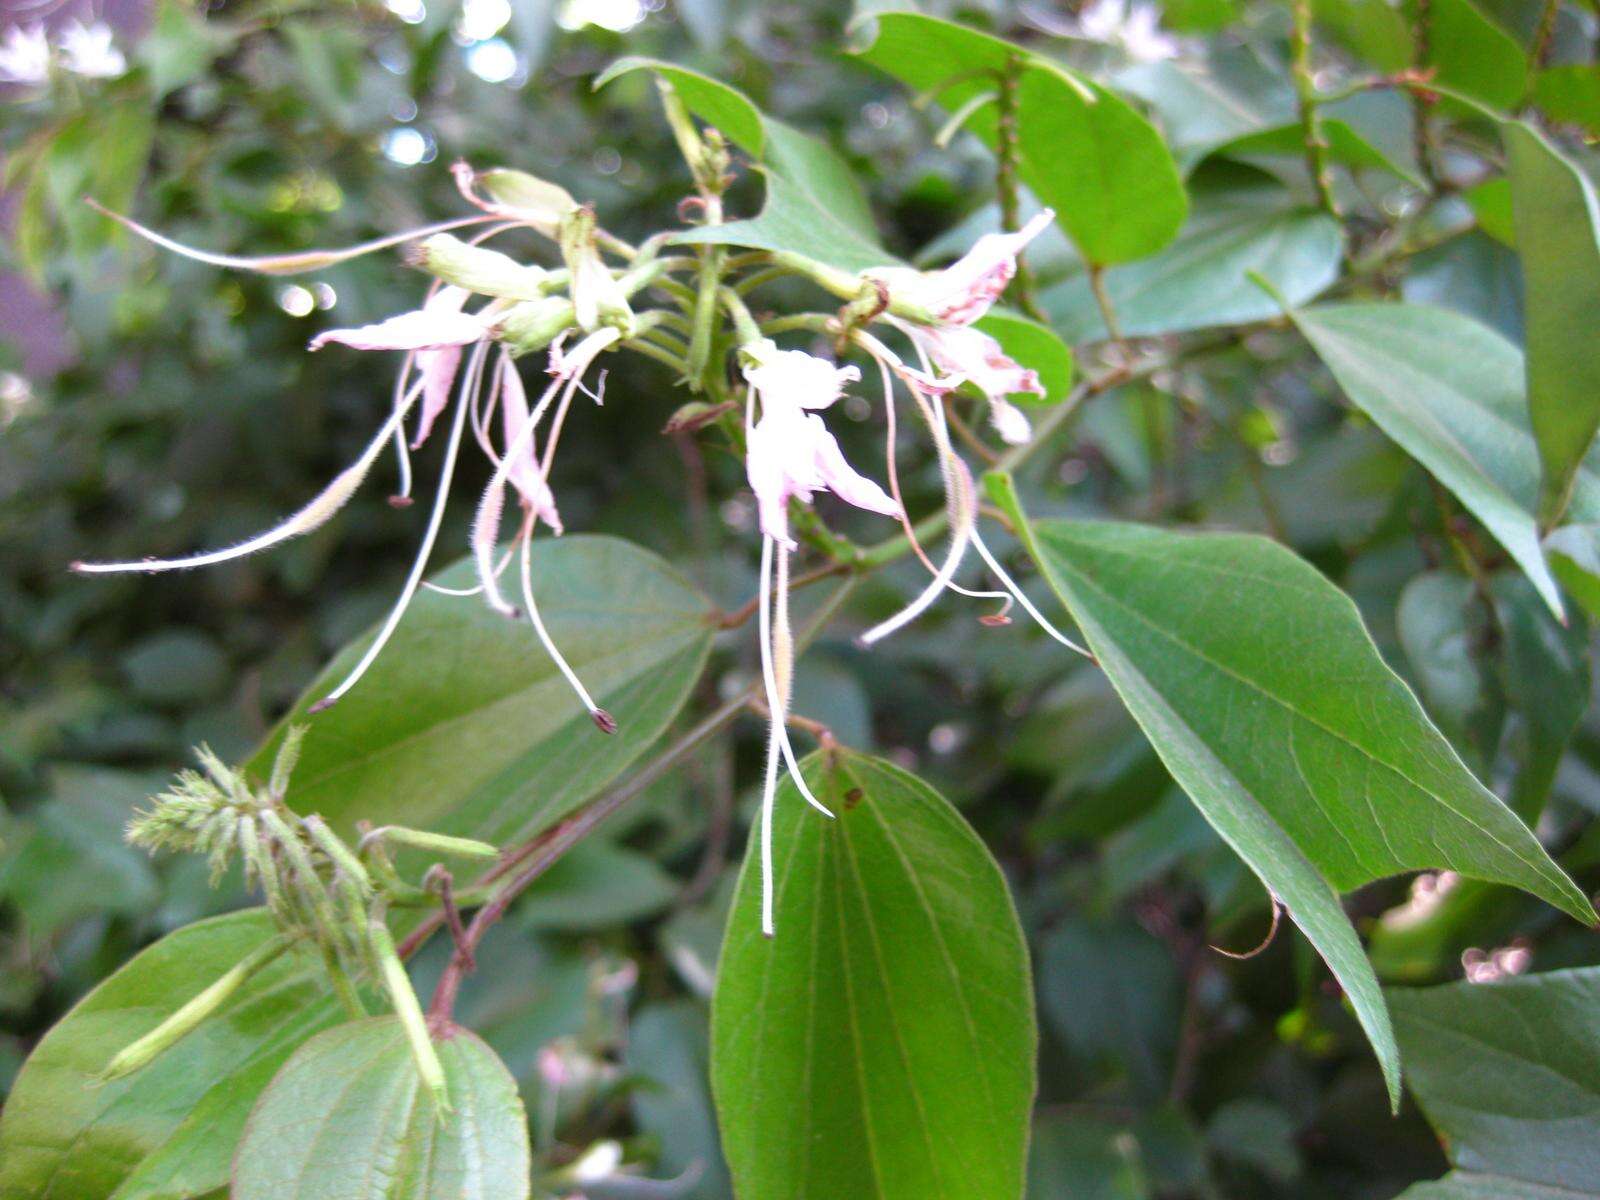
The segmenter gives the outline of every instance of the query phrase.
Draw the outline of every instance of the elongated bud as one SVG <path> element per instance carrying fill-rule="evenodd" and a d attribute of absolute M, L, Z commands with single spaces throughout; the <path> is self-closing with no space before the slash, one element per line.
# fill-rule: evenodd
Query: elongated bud
<path fill-rule="evenodd" d="M 465 167 L 465 175 L 461 174 L 464 164 L 458 164 L 458 185 L 470 177 L 467 187 L 481 187 L 495 213 L 527 224 L 548 237 L 554 237 L 562 218 L 578 205 L 571 194 L 560 186 L 523 171 L 504 168 L 494 168 L 477 173 Z"/>
<path fill-rule="evenodd" d="M 290 725 L 274 759 L 269 785 L 270 794 L 279 801 L 287 794 L 290 778 L 302 751 L 304 738 L 309 729 L 307 725 L 297 723 Z"/>
<path fill-rule="evenodd" d="M 601 258 L 595 243 L 597 224 L 593 207 L 586 205 L 572 209 L 561 222 L 558 233 L 561 250 L 570 274 L 569 288 L 578 325 L 588 333 L 602 326 L 612 326 L 622 331 L 625 336 L 632 336 L 635 330 L 635 320 L 625 294 Z"/>
<path fill-rule="evenodd" d="M 453 856 L 475 858 L 497 858 L 500 852 L 498 848 L 488 843 L 477 840 L 395 826 L 386 826 L 373 830 L 363 838 L 363 844 L 380 838 L 389 842 Z"/>
<path fill-rule="evenodd" d="M 257 972 L 280 956 L 292 943 L 288 937 L 280 935 L 260 947 L 230 969 L 151 1031 L 118 1053 L 101 1074 L 102 1082 L 112 1082 L 144 1067 L 215 1013 Z"/>
<path fill-rule="evenodd" d="M 301 824 L 314 845 L 333 863 L 342 878 L 350 880 L 363 898 L 369 898 L 373 893 L 372 881 L 365 867 L 353 851 L 327 825 L 320 815 L 312 814 L 301 819 Z"/>
<path fill-rule="evenodd" d="M 514 356 L 544 350 L 559 336 L 573 326 L 575 319 L 574 304 L 565 297 L 551 297 L 517 303 L 501 316 L 494 329 L 494 334 Z"/>
<path fill-rule="evenodd" d="M 437 1110 L 442 1113 L 450 1110 L 448 1091 L 443 1069 L 429 1033 L 425 1017 L 381 915 L 375 915 L 368 925 L 369 943 L 378 974 L 407 1038 L 420 1076 L 432 1095 Z"/>
<path fill-rule="evenodd" d="M 408 264 L 430 273 L 446 283 L 458 286 L 479 294 L 515 300 L 538 300 L 543 298 L 548 273 L 539 267 L 520 263 L 506 254 L 480 246 L 475 246 L 449 234 L 438 234 L 407 248 L 404 257 Z"/>

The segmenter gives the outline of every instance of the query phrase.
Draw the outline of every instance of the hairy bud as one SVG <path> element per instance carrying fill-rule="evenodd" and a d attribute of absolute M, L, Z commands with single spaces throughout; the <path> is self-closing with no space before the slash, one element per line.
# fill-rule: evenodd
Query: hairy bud
<path fill-rule="evenodd" d="M 514 356 L 544 350 L 573 325 L 575 318 L 573 302 L 564 297 L 553 297 L 517 303 L 501 316 L 494 328 L 494 335 L 499 338 Z"/>
<path fill-rule="evenodd" d="M 450 234 L 437 234 L 408 248 L 405 258 L 408 263 L 435 276 L 446 283 L 458 286 L 478 294 L 515 300 L 536 301 L 543 298 L 548 273 L 539 267 L 520 263 L 506 254 L 480 246 L 472 245 Z"/>

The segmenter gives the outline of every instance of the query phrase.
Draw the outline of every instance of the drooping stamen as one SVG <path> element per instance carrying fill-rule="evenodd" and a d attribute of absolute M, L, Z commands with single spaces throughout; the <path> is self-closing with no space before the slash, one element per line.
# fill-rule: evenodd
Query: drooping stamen
<path fill-rule="evenodd" d="M 535 515 L 530 512 L 521 535 L 520 561 L 522 593 L 527 614 L 545 650 L 586 708 L 597 727 L 607 734 L 616 733 L 618 726 L 613 717 L 604 709 L 597 705 L 553 641 L 542 620 L 533 593 L 531 579 L 531 537 Z"/>
<path fill-rule="evenodd" d="M 778 730 L 780 746 L 790 777 L 805 800 L 823 815 L 833 819 L 834 813 L 816 798 L 801 773 L 788 733 L 787 723 L 792 693 L 793 663 L 793 642 L 789 614 L 789 549 L 781 543 L 777 545 L 777 571 L 772 593 L 772 612 L 770 632 L 763 630 L 761 636 L 764 651 L 763 666 L 769 707 Z"/>
<path fill-rule="evenodd" d="M 74 562 L 69 569 L 82 574 L 122 573 L 131 572 L 154 573 L 208 566 L 247 556 L 313 531 L 331 519 L 359 488 L 386 443 L 403 424 L 405 417 L 416 397 L 415 392 L 396 407 L 356 461 L 342 472 L 316 497 L 276 527 L 234 546 L 174 559 L 150 559 L 120 562 Z"/>
<path fill-rule="evenodd" d="M 1085 648 L 1062 633 L 1043 616 L 1018 585 L 1014 582 L 987 547 L 975 526 L 971 532 L 971 540 L 984 562 L 1028 614 L 1048 635 L 1072 650 L 1092 660 L 1094 656 Z"/>
<path fill-rule="evenodd" d="M 480 519 L 493 517 L 496 532 L 498 528 L 498 508 L 492 507 L 489 500 L 490 493 L 502 493 L 512 465 L 526 449 L 544 413 L 560 391 L 572 389 L 598 354 L 622 336 L 616 327 L 607 327 L 583 338 L 569 355 L 561 359 L 560 368 L 516 436 L 508 442 L 486 488 L 479 512 Z M 494 543 L 494 532 L 480 531 L 475 522 L 473 544 L 486 601 L 498 611 L 509 612 L 512 608 L 500 594 L 493 575 L 491 554 Z"/>
<path fill-rule="evenodd" d="M 316 250 L 269 256 L 237 256 L 213 253 L 186 246 L 121 214 L 109 210 L 90 197 L 85 200 L 92 208 L 154 244 L 185 257 L 215 266 L 274 275 L 296 274 L 316 270 L 373 252 L 427 237 L 433 234 L 494 221 L 496 217 L 484 215 L 458 218 L 335 250 Z"/>
<path fill-rule="evenodd" d="M 450 485 L 458 456 L 471 394 L 481 382 L 483 360 L 487 353 L 487 343 L 481 343 L 474 349 L 472 359 L 464 376 L 441 471 L 433 508 L 416 558 L 398 599 L 376 637 L 353 669 L 337 687 L 309 709 L 310 713 L 320 712 L 335 703 L 355 685 L 377 657 L 393 634 L 420 585 L 439 532 L 449 496 Z"/>
<path fill-rule="evenodd" d="M 896 459 L 897 424 L 893 393 L 893 379 L 887 358 L 874 354 L 880 372 L 885 401 L 886 429 L 886 461 L 890 494 L 900 508 L 899 517 L 904 534 L 915 555 L 932 576 L 939 572 L 922 546 L 911 521 L 899 486 Z M 1009 624 L 1008 613 L 1014 602 L 1007 592 L 970 589 L 952 581 L 948 585 L 951 590 L 974 599 L 1002 601 L 1000 610 L 979 619 L 987 624 Z M 872 339 L 886 357 L 891 352 Z M 948 474 L 946 474 L 946 503 L 949 508 Z"/>
<path fill-rule="evenodd" d="M 408 506 L 412 503 L 413 475 L 409 449 L 402 422 L 393 432 L 399 475 L 399 485 L 389 499 L 391 506 L 399 508 Z M 415 352 L 407 351 L 404 356 L 394 387 L 392 407 L 399 409 L 405 401 L 410 371 L 413 364 Z"/>

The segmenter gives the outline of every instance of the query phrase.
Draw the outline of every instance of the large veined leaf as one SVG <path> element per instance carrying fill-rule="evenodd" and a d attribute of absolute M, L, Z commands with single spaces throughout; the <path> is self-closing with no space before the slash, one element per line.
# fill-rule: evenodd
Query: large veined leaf
<path fill-rule="evenodd" d="M 1521 887 L 1585 921 L 1596 920 L 1587 900 L 1510 810 L 1471 775 L 1401 681 L 1383 664 L 1352 603 L 1310 566 L 1271 540 L 1247 535 L 1188 535 L 1117 522 L 1026 521 L 1016 510 L 1031 550 L 1120 694 L 1171 772 L 1219 832 L 1284 904 L 1342 982 L 1397 1094 L 1398 1060 L 1381 994 L 1336 893 L 1403 871 L 1438 867 Z"/>
<path fill-rule="evenodd" d="M 768 185 L 763 211 L 754 218 L 684 231 L 673 239 L 678 242 L 727 244 L 802 254 L 845 270 L 860 270 L 893 262 L 892 256 L 880 247 L 868 202 L 850 166 L 825 144 L 765 114 L 740 91 L 703 74 L 659 60 L 635 57 L 620 59 L 595 80 L 596 88 L 639 70 L 648 70 L 671 85 L 691 112 L 718 129 L 760 164 Z"/>
<path fill-rule="evenodd" d="M 1426 1116 L 1444 1140 L 1455 1170 L 1441 1181 L 1412 1187 L 1403 1200 L 1570 1200 L 1600 1196 L 1600 1022 L 1600 967 L 1507 979 L 1493 984 L 1458 983 L 1427 989 L 1398 989 L 1388 992 L 1412 1087 Z"/>
<path fill-rule="evenodd" d="M 1519 120 L 1501 124 L 1507 151 L 1517 245 L 1523 268 L 1528 409 L 1543 468 L 1539 515 L 1548 526 L 1562 517 L 1578 471 L 1600 425 L 1600 204 L 1591 180 L 1535 130 Z"/>
<path fill-rule="evenodd" d="M 1321 306 L 1290 313 L 1351 400 L 1444 485 L 1476 516 L 1530 578 L 1554 613 L 1562 613 L 1562 602 L 1541 548 L 1535 512 L 1540 476 L 1538 454 L 1528 422 L 1521 353 L 1500 335 L 1469 318 L 1447 310 L 1411 305 L 1365 303 Z M 1582 467 L 1575 476 L 1570 511 L 1578 521 L 1600 519 L 1600 478 Z"/>
<path fill-rule="evenodd" d="M 597 700 L 617 720 L 618 732 L 610 737 L 596 729 L 526 621 L 510 621 L 488 610 L 479 598 L 420 593 L 391 643 L 357 687 L 332 708 L 307 718 L 304 710 L 348 670 L 368 639 L 349 645 L 312 686 L 289 719 L 311 725 L 289 799 L 300 812 L 318 812 L 347 831 L 357 819 L 409 825 L 501 843 L 528 835 L 563 816 L 621 772 L 658 737 L 682 705 L 701 669 L 712 637 L 707 604 L 665 561 L 630 543 L 610 537 L 574 535 L 535 543 L 533 583 L 548 632 Z M 471 585 L 472 565 L 463 561 L 436 578 L 447 587 Z M 264 778 L 277 740 L 273 738 L 251 765 Z"/>
<path fill-rule="evenodd" d="M 1472 0 L 1426 0 L 1430 4 L 1428 49 L 1424 64 L 1434 69 L 1437 83 L 1497 109 L 1510 110 L 1518 104 L 1527 89 L 1527 55 L 1515 38 L 1482 12 Z"/>
<path fill-rule="evenodd" d="M 276 933 L 265 910 L 254 909 L 199 922 L 179 930 L 146 949 L 79 1002 L 43 1039 L 26 1063 L 0 1116 L 0 1199 L 25 1200 L 157 1200 L 202 1194 L 227 1183 L 229 1158 L 257 1094 L 292 1051 L 339 1016 L 322 979 L 320 963 L 289 953 L 256 974 L 219 1013 L 137 1073 L 103 1086 L 97 1078 L 116 1053 L 147 1032 Z"/>
<path fill-rule="evenodd" d="M 952 113 L 997 87 L 997 74 L 1017 69 L 1017 141 L 1020 177 L 1042 204 L 1051 207 L 1088 262 L 1109 265 L 1147 256 L 1173 239 L 1183 222 L 1188 202 L 1172 155 L 1155 128 L 1122 98 L 1095 82 L 1068 77 L 1059 65 L 1001 40 L 933 17 L 898 11 L 875 14 L 876 36 L 859 54 L 867 62 L 931 97 Z M 997 144 L 997 108 L 992 101 L 973 111 L 965 125 L 992 148 Z"/>
<path fill-rule="evenodd" d="M 991 855 L 956 811 L 927 785 L 886 762 L 846 752 L 831 759 L 815 754 L 802 763 L 810 787 L 837 815 L 832 821 L 807 807 L 791 783 L 779 790 L 775 822 L 776 938 L 762 937 L 757 843 L 747 852 L 722 951 L 713 1006 L 713 1084 L 726 1155 L 742 1200 L 836 1196 L 862 1200 L 925 1199 L 1017 1200 L 1021 1193 L 1034 1075 L 1035 1031 L 1027 952 L 1005 881 Z"/>
<path fill-rule="evenodd" d="M 526 1200 L 530 1193 L 531 1156 L 526 1119 L 514 1079 L 493 1052 L 473 1033 L 455 1026 L 433 1037 L 449 1093 L 449 1111 L 440 1111 L 420 1077 L 398 1017 L 388 1016 L 343 1024 L 310 1040 L 289 1059 L 259 1098 L 235 1155 L 230 1200 Z"/>
<path fill-rule="evenodd" d="M 1198 197 L 1193 216 L 1178 240 L 1153 257 L 1106 271 L 1104 283 L 1123 335 L 1149 336 L 1264 320 L 1276 314 L 1275 302 L 1247 278 L 1252 271 L 1263 276 L 1292 303 L 1305 303 L 1336 280 L 1343 243 L 1338 223 L 1325 214 L 1283 208 L 1273 188 L 1266 197 L 1251 189 Z M 1106 337 L 1105 327 L 1086 275 L 1080 273 L 1045 291 L 1040 299 L 1065 339 L 1073 343 Z"/>

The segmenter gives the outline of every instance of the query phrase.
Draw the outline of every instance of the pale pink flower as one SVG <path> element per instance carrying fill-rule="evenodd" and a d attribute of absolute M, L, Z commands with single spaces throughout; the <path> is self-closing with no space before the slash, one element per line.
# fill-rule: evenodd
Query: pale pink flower
<path fill-rule="evenodd" d="M 424 308 L 399 314 L 380 322 L 359 327 L 324 331 L 311 340 L 309 348 L 314 351 L 332 342 L 362 350 L 391 350 L 434 351 L 449 348 L 459 348 L 482 340 L 488 336 L 488 328 L 482 318 L 460 311 L 466 293 L 457 298 L 446 295 L 462 289 L 444 289 Z"/>
<path fill-rule="evenodd" d="M 1018 364 L 1006 354 L 996 339 L 981 330 L 966 325 L 928 326 L 896 321 L 923 356 L 947 375 L 941 378 L 927 373 L 919 381 L 930 390 L 949 391 L 963 383 L 971 383 L 988 398 L 991 422 L 1008 444 L 1022 444 L 1032 433 L 1026 416 L 1006 398 L 1014 394 L 1047 395 L 1036 371 Z"/>
<path fill-rule="evenodd" d="M 984 315 L 1015 277 L 1019 252 L 1053 222 L 1054 212 L 1046 208 L 1016 232 L 984 234 L 958 261 L 938 271 L 921 271 L 904 267 L 881 267 L 863 272 L 864 277 L 886 285 L 892 298 L 922 308 L 941 323 L 967 325 Z"/>
<path fill-rule="evenodd" d="M 103 20 L 87 24 L 75 19 L 63 26 L 58 33 L 58 44 L 63 66 L 68 70 L 85 78 L 116 78 L 127 71 L 126 57 L 116 48 L 112 29 Z"/>

